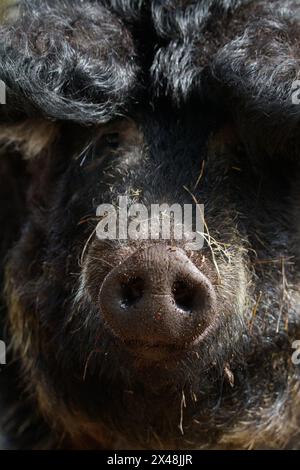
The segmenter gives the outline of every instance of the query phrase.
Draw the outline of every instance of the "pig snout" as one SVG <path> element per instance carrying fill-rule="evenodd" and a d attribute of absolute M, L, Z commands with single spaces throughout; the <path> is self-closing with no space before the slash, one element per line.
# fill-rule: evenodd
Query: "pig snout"
<path fill-rule="evenodd" d="M 117 336 L 130 346 L 142 350 L 171 348 L 186 347 L 193 343 L 206 333 L 215 322 L 215 294 L 213 286 L 207 278 L 180 249 L 157 244 L 144 249 L 140 249 L 126 259 L 109 273 L 104 280 L 99 293 L 99 302 L 101 311 L 108 328 Z"/>

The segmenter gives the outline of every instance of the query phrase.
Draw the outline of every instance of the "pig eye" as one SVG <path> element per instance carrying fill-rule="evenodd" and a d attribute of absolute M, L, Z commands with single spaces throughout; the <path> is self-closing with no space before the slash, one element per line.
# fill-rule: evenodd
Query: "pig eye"
<path fill-rule="evenodd" d="M 109 133 L 111 134 L 107 134 L 102 138 L 104 142 L 103 143 L 113 148 L 117 148 L 119 144 L 119 134 L 117 133 Z"/>
<path fill-rule="evenodd" d="M 118 133 L 114 132 L 115 133 L 108 133 L 101 136 L 96 143 L 93 150 L 96 155 L 105 151 L 114 150 L 118 148 L 120 141 L 120 136 Z"/>
<path fill-rule="evenodd" d="M 106 157 L 118 149 L 120 142 L 120 135 L 115 132 L 113 133 L 108 133 L 103 135 L 96 141 L 86 147 L 79 157 L 80 166 L 87 170 L 93 169 L 103 163 Z"/>

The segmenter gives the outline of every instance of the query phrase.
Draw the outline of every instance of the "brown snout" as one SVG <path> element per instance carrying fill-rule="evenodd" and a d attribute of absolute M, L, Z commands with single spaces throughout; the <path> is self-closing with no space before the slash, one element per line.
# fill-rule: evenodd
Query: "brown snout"
<path fill-rule="evenodd" d="M 160 244 L 156 244 L 145 249 L 137 251 L 114 269 L 106 276 L 100 290 L 99 299 L 101 312 L 107 325 L 113 333 L 127 343 L 141 348 L 178 347 L 185 347 L 201 336 L 214 320 L 215 291 L 212 285 L 205 275 L 198 269 L 182 250 Z"/>

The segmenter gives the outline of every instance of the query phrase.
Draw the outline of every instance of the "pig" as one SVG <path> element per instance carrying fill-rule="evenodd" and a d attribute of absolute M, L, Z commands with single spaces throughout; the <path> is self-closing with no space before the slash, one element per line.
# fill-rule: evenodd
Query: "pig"
<path fill-rule="evenodd" d="M 1 241 L 1 339 L 7 346 L 7 357 L 0 374 L 1 440 L 3 448 L 57 449 L 292 449 L 300 447 L 299 425 L 300 417 L 299 367 L 293 360 L 293 342 L 300 338 L 299 203 L 299 109 L 292 98 L 299 69 L 299 6 L 296 1 L 206 0 L 175 0 L 21 1 L 17 12 L 0 27 L 0 78 L 6 85 L 6 104 L 0 107 Z M 182 237 L 162 238 L 159 224 L 153 238 L 139 230 L 134 238 L 99 236 L 101 207 L 114 207 L 118 213 L 120 196 L 126 198 L 129 210 L 137 204 L 148 210 L 156 204 L 194 206 L 193 220 Z M 197 210 L 201 212 L 203 247 L 191 249 Z"/>

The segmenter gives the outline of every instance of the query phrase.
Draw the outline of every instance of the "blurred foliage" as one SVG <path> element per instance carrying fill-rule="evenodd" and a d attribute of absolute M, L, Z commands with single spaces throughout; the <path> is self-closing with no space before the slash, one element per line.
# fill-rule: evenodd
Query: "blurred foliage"
<path fill-rule="evenodd" d="M 16 0 L 0 0 L 0 22 L 4 20 L 7 11 L 7 7 L 10 6 L 11 6 L 17 3 Z"/>
<path fill-rule="evenodd" d="M 3 18 L 4 12 L 4 10 L 8 3 L 8 0 L 0 0 L 0 22 Z"/>

